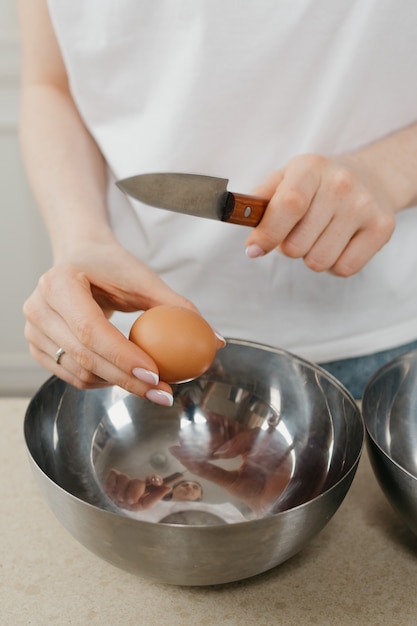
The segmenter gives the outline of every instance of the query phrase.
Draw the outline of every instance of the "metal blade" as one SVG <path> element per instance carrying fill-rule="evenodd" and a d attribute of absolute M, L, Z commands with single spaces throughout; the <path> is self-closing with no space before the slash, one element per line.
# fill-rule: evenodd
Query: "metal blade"
<path fill-rule="evenodd" d="M 149 173 L 135 176 L 121 180 L 116 183 L 122 191 L 148 205 L 195 216 L 209 218 L 218 220 L 222 218 L 223 209 L 226 203 L 228 193 L 227 188 L 228 180 L 215 177 L 178 173 Z"/>

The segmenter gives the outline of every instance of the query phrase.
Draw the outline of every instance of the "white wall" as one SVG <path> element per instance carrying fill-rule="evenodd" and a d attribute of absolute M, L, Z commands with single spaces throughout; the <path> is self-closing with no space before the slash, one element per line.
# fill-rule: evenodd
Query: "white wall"
<path fill-rule="evenodd" d="M 31 359 L 23 334 L 24 320 L 21 310 L 23 302 L 33 289 L 40 275 L 48 268 L 50 261 L 49 245 L 44 228 L 26 182 L 19 152 L 18 131 L 19 73 L 20 69 L 18 31 L 14 0 L 0 0 L 0 203 L 0 292 L 1 296 L 0 315 L 0 395 L 31 395 L 50 374 Z"/>

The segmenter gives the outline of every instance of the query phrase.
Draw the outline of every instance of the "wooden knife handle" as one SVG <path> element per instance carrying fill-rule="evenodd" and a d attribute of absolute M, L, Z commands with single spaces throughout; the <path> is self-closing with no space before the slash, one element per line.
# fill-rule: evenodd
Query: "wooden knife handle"
<path fill-rule="evenodd" d="M 235 224 L 254 227 L 260 222 L 264 214 L 269 201 L 266 199 L 253 196 L 228 192 L 226 203 L 222 218 L 222 221 Z"/>

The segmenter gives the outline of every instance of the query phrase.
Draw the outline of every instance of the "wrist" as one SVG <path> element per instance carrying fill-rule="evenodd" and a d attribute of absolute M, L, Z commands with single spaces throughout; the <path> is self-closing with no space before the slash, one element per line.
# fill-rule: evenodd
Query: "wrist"
<path fill-rule="evenodd" d="M 114 244 L 116 240 L 114 234 L 108 225 L 86 224 L 80 224 L 78 229 L 75 224 L 71 224 L 68 228 L 62 227 L 59 234 L 50 233 L 51 247 L 54 266 L 61 263 L 74 262 L 90 254 L 93 249 Z"/>

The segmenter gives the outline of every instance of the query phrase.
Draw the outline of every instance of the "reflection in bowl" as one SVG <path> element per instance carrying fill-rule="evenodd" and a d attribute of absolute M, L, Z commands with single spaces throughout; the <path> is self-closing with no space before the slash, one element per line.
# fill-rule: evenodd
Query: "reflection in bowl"
<path fill-rule="evenodd" d="M 239 580 L 270 569 L 297 553 L 321 530 L 337 510 L 351 485 L 361 453 L 364 434 L 361 416 L 351 395 L 325 371 L 284 351 L 231 338 L 206 374 L 194 381 L 174 386 L 175 403 L 171 408 L 158 407 L 117 387 L 82 392 L 53 377 L 33 397 L 25 417 L 25 438 L 34 474 L 51 509 L 72 535 L 93 552 L 117 566 L 159 582 L 186 585 L 210 585 Z"/>
<path fill-rule="evenodd" d="M 413 532 L 417 535 L 417 350 L 396 358 L 379 370 L 369 382 L 364 392 L 362 405 L 367 434 L 367 447 L 375 475 L 386 497 L 402 520 Z"/>

